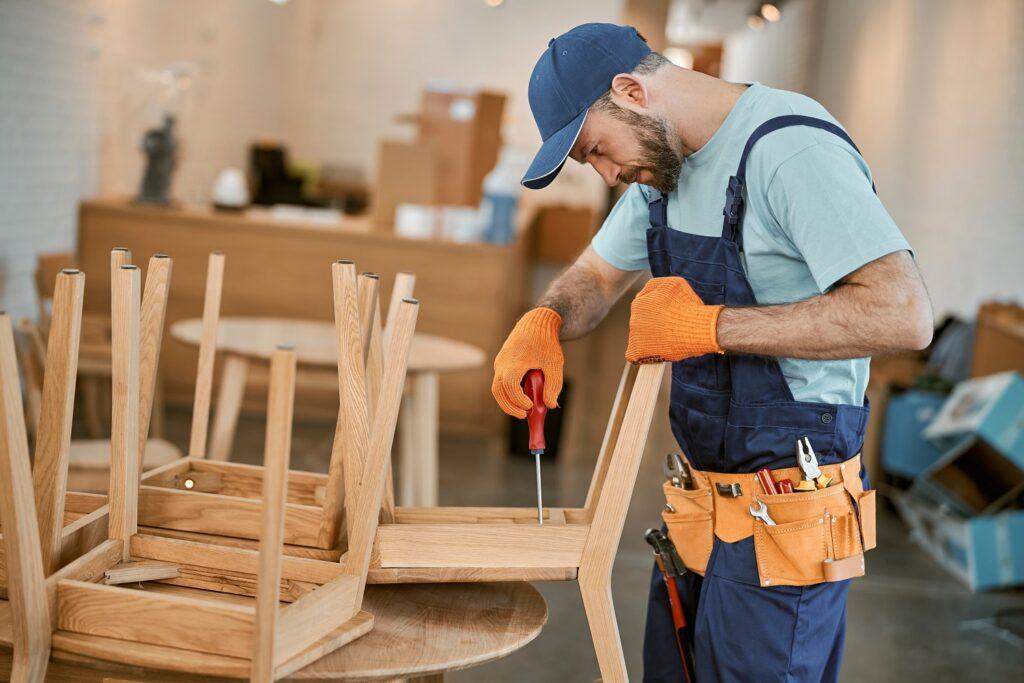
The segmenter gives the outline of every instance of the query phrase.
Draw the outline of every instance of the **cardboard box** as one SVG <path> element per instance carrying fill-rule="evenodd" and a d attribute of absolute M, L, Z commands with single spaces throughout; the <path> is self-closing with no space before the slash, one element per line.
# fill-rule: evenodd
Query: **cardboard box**
<path fill-rule="evenodd" d="M 914 380 L 926 367 L 919 353 L 902 353 L 872 359 L 866 397 L 870 406 L 869 420 L 866 431 L 865 441 L 862 447 L 862 460 L 871 481 L 880 481 L 882 473 L 881 455 L 887 405 L 894 388 L 908 388 Z"/>
<path fill-rule="evenodd" d="M 910 479 L 916 477 L 941 458 L 942 452 L 932 443 L 924 438 L 923 430 L 935 417 L 946 399 L 946 394 L 917 390 L 910 390 L 891 396 L 886 410 L 884 434 L 882 440 L 882 465 L 885 472 Z"/>
<path fill-rule="evenodd" d="M 980 377 L 1011 370 L 1024 374 L 1024 308 L 1019 306 L 995 303 L 987 303 L 980 307 L 976 322 L 971 373 L 971 377 Z"/>
<path fill-rule="evenodd" d="M 434 204 L 476 206 L 481 200 L 483 179 L 496 165 L 501 144 L 501 126 L 505 102 L 504 94 L 484 91 L 470 92 L 425 90 L 422 96 L 420 112 L 417 118 L 419 125 L 418 139 L 421 144 L 432 147 L 437 155 L 437 195 Z"/>
<path fill-rule="evenodd" d="M 944 451 L 944 455 L 918 477 L 912 488 L 922 497 L 944 504 L 964 515 L 988 514 L 999 510 L 1012 502 L 1024 489 L 1024 379 L 1012 371 L 959 383 L 943 406 L 939 413 L 924 431 L 924 436 Z"/>
<path fill-rule="evenodd" d="M 531 238 L 531 256 L 538 261 L 562 264 L 572 262 L 589 245 L 597 227 L 595 214 L 592 209 L 560 206 L 543 206 L 538 209 L 530 228 Z"/>
<path fill-rule="evenodd" d="M 913 540 L 938 562 L 973 591 L 1024 584 L 1024 511 L 1008 511 L 993 515 L 969 518 L 960 517 L 911 493 L 896 492 L 893 499 L 901 515 L 911 528 Z"/>
<path fill-rule="evenodd" d="M 394 223 L 396 206 L 403 203 L 432 205 L 436 203 L 438 181 L 436 156 L 432 147 L 416 143 L 386 140 L 379 145 L 377 173 L 373 211 L 374 221 L 380 230 L 391 231 Z"/>

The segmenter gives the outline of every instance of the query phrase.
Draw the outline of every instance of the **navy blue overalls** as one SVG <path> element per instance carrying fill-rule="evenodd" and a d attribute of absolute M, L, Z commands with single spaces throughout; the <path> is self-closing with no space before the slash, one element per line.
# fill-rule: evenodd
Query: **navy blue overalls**
<path fill-rule="evenodd" d="M 716 539 L 704 578 L 690 572 L 678 581 L 695 650 L 695 678 L 702 683 L 717 681 L 835 681 L 838 677 L 844 639 L 848 580 L 807 586 L 760 587 L 751 537 L 733 544 Z M 796 438 L 808 436 L 821 465 L 838 463 L 856 456 L 862 445 L 869 407 L 795 401 L 776 359 L 734 354 L 710 354 L 673 363 L 669 421 L 677 441 L 694 467 L 706 471 L 748 473 L 764 468 L 794 467 Z M 760 125 L 747 139 L 736 174 L 728 180 L 721 237 L 693 235 L 667 226 L 667 198 L 652 189 L 649 197 L 650 225 L 647 235 L 650 268 L 654 276 L 683 276 L 706 304 L 757 305 L 742 262 L 743 191 L 747 158 L 753 146 L 763 136 L 781 128 L 798 125 L 816 127 L 835 134 L 857 149 L 842 129 L 826 121 L 792 114 L 771 119 Z M 663 579 L 655 566 L 652 578 L 644 647 L 644 681 L 676 683 L 684 680 Z"/>

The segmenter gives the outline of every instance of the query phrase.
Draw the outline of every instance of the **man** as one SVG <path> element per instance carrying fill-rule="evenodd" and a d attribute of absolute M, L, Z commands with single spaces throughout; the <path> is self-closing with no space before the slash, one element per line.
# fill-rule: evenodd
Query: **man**
<path fill-rule="evenodd" d="M 577 338 L 595 328 L 618 298 L 648 267 L 653 275 L 632 302 L 627 359 L 633 362 L 673 361 L 670 422 L 682 450 L 703 481 L 726 481 L 735 474 L 742 485 L 709 486 L 715 516 L 713 548 L 680 583 L 692 630 L 697 680 L 836 681 L 842 653 L 848 577 L 864 572 L 840 561 L 834 538 L 813 552 L 831 553 L 811 569 L 848 567 L 845 575 L 772 583 L 753 535 L 808 528 L 799 524 L 770 527 L 745 513 L 761 497 L 748 473 L 794 467 L 796 440 L 806 437 L 827 477 L 815 480 L 821 490 L 778 499 L 810 504 L 836 492 L 854 519 L 866 513 L 866 478 L 841 472 L 861 448 L 868 411 L 864 398 L 870 355 L 928 346 L 933 324 L 929 299 L 905 239 L 875 195 L 869 169 L 850 139 L 823 107 L 807 97 L 758 85 L 736 84 L 677 67 L 650 50 L 634 28 L 587 23 L 551 41 L 532 72 L 529 101 L 544 142 L 522 183 L 529 188 L 542 188 L 554 178 L 567 158 L 593 167 L 609 185 L 632 183 L 580 258 L 556 279 L 540 302 L 517 323 L 495 360 L 494 395 L 504 412 L 523 419 L 531 404 L 519 386 L 525 372 L 536 367 L 545 373 L 545 404 L 555 407 L 562 382 L 562 341 Z M 682 681 L 683 675 L 664 587 L 658 575 L 653 577 L 645 642 L 645 681 Z M 847 553 L 861 553 L 873 545 L 873 515 L 868 532 L 863 516 Z M 742 517 L 731 518 L 745 533 L 732 534 L 721 519 L 733 498 L 743 502 Z M 692 557 L 696 546 L 683 539 L 683 557 Z M 821 508 L 833 524 L 842 519 Z"/>

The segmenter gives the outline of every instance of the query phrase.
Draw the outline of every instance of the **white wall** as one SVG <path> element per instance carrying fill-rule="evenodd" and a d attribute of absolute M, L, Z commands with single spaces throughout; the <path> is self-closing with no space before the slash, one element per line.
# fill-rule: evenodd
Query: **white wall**
<path fill-rule="evenodd" d="M 422 87 L 434 79 L 502 91 L 509 96 L 505 129 L 507 142 L 535 147 L 540 143 L 527 102 L 526 88 L 533 65 L 551 38 L 585 21 L 618 21 L 623 0 L 510 0 L 493 9 L 480 0 L 377 0 L 373 2 L 336 2 L 313 0 L 297 2 L 301 15 L 293 43 L 300 48 L 300 56 L 292 76 L 293 97 L 289 104 L 289 125 L 294 151 L 308 158 L 347 162 L 372 168 L 376 160 L 378 141 L 387 136 L 410 137 L 413 126 L 394 123 L 395 116 L 416 112 Z"/>
<path fill-rule="evenodd" d="M 160 108 L 154 104 L 155 89 L 139 80 L 139 71 L 183 60 L 196 62 L 199 71 L 195 87 L 182 102 L 179 127 L 183 139 L 174 189 L 177 199 L 205 199 L 216 172 L 225 165 L 242 165 L 248 143 L 256 137 L 284 135 L 283 99 L 278 94 L 286 79 L 288 47 L 280 37 L 296 10 L 253 0 L 75 0 L 0 0 L 0 306 L 17 315 L 31 314 L 36 306 L 31 277 L 37 253 L 73 249 L 78 200 L 99 193 L 131 194 L 136 192 L 144 163 L 138 145 L 143 131 L 159 122 Z"/>
<path fill-rule="evenodd" d="M 992 298 L 1024 298 L 1024 203 L 1019 198 L 1024 178 L 1024 126 L 1019 122 L 1024 100 L 1024 1 L 1006 0 L 822 0 L 815 11 L 813 0 L 798 0 L 785 4 L 783 22 L 758 33 L 742 29 L 726 40 L 726 76 L 732 80 L 759 80 L 769 85 L 802 91 L 821 101 L 849 130 L 874 171 L 881 198 L 915 249 L 938 314 L 952 312 L 971 317 L 979 302 Z M 815 35 L 814 45 L 808 50 L 806 36 Z"/>
<path fill-rule="evenodd" d="M 784 5 L 784 20 L 774 24 L 767 24 L 764 29 L 757 31 L 744 28 L 725 36 L 721 76 L 726 80 L 737 82 L 757 82 L 777 88 L 806 93 L 812 86 L 814 75 L 814 64 L 818 42 L 816 31 L 820 13 L 819 4 L 814 0 L 792 0 Z"/>

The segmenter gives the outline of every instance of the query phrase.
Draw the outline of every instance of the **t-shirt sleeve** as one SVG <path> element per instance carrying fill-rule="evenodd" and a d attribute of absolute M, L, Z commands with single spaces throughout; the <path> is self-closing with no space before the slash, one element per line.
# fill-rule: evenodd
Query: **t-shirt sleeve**
<path fill-rule="evenodd" d="M 769 182 L 766 194 L 769 207 L 781 229 L 803 257 L 819 289 L 824 292 L 842 278 L 866 264 L 888 254 L 902 250 L 911 251 L 909 244 L 872 189 L 870 173 L 862 158 L 842 143 L 820 142 L 802 150 L 779 165 Z"/>
<path fill-rule="evenodd" d="M 619 199 L 592 240 L 591 245 L 599 256 L 612 266 L 621 270 L 632 271 L 645 270 L 648 266 L 648 259 L 646 234 L 649 224 L 647 200 L 639 184 L 634 184 Z"/>

